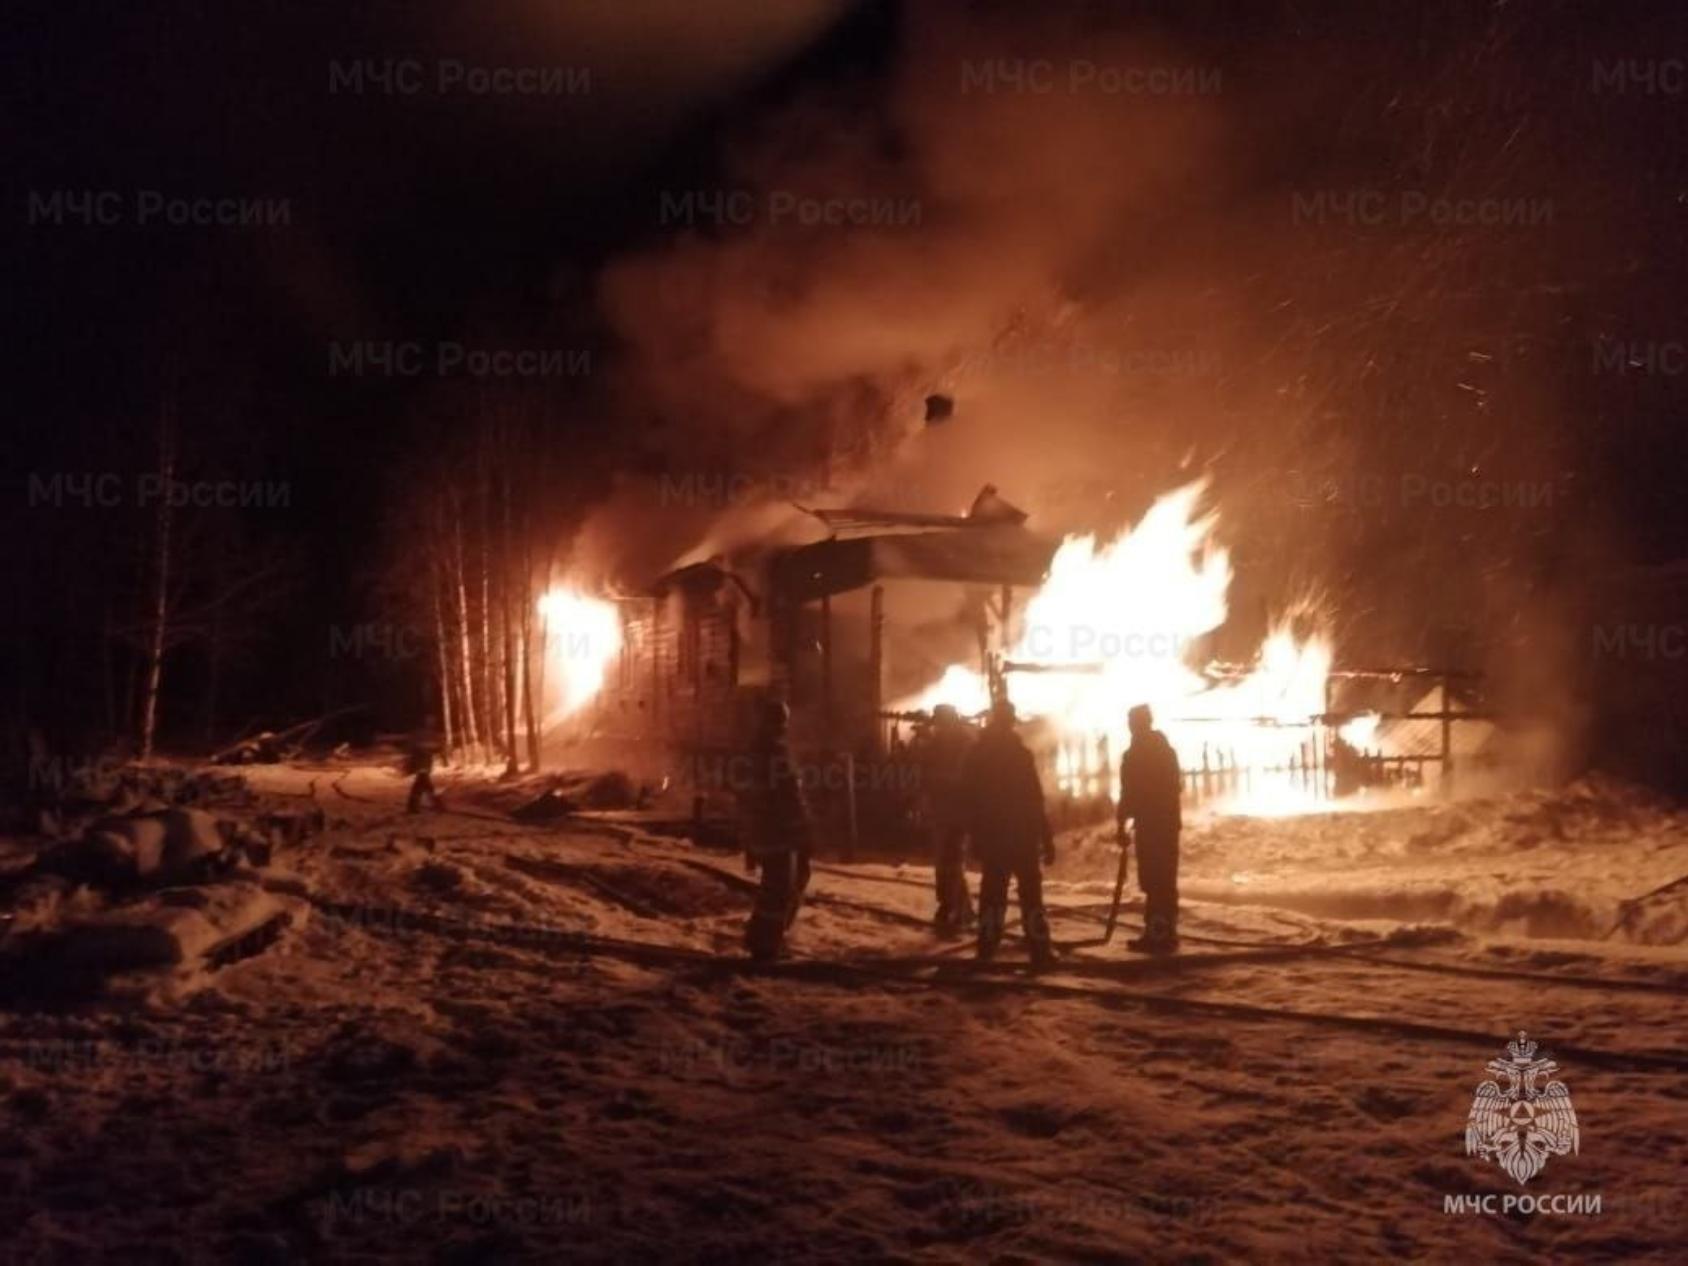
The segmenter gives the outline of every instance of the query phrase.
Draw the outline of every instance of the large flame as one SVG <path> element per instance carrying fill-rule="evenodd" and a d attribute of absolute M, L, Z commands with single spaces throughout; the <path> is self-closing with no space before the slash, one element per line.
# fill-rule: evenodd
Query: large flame
<path fill-rule="evenodd" d="M 545 623 L 548 666 L 557 684 L 553 696 L 558 702 L 552 719 L 562 720 L 578 712 L 601 691 L 609 666 L 621 649 L 621 624 L 616 605 L 564 586 L 547 591 L 538 601 L 538 610 Z"/>
<path fill-rule="evenodd" d="M 1228 554 L 1213 539 L 1218 515 L 1197 513 L 1205 486 L 1198 482 L 1161 497 L 1132 530 L 1101 546 L 1092 536 L 1067 538 L 1053 559 L 1048 577 L 1015 621 L 1008 662 L 1045 670 L 1010 672 L 1008 691 L 1020 715 L 1052 721 L 1060 742 L 1056 772 L 1064 790 L 1087 796 L 1114 792 L 1110 767 L 1126 743 L 1125 714 L 1135 704 L 1148 703 L 1188 769 L 1231 767 L 1248 771 L 1243 788 L 1220 807 L 1255 813 L 1286 813 L 1322 807 L 1313 783 L 1299 772 L 1314 732 L 1313 719 L 1323 713 L 1331 650 L 1324 635 L 1299 638 L 1286 624 L 1272 630 L 1249 667 L 1226 673 L 1197 671 L 1201 639 L 1225 623 L 1231 572 Z M 923 710 L 945 702 L 968 714 L 988 707 L 988 685 L 980 672 L 952 663 L 938 682 L 901 706 Z"/>

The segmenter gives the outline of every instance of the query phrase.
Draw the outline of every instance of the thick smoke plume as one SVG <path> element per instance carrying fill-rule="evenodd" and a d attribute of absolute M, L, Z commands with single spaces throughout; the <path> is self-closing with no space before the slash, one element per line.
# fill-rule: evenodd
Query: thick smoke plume
<path fill-rule="evenodd" d="M 1575 452 L 1565 419 L 1587 359 L 1590 327 L 1567 322 L 1562 294 L 1621 283 L 1601 182 L 1565 180 L 1566 96 L 1586 61 L 1545 62 L 1505 19 L 1483 16 L 1445 58 L 1380 42 L 1374 64 L 1332 54 L 1336 31 L 1307 24 L 1256 37 L 1305 68 L 1295 90 L 1255 83 L 1248 70 L 1260 47 L 1195 42 L 1131 19 L 910 4 L 890 82 L 847 82 L 754 119 L 728 147 L 719 191 L 747 213 L 692 229 L 607 269 L 601 299 L 627 350 L 617 401 L 644 449 L 647 474 L 629 480 L 585 533 L 582 554 L 602 570 L 646 569 L 805 529 L 787 501 L 858 502 L 954 512 L 991 481 L 1048 531 L 1120 527 L 1168 489 L 1205 474 L 1239 573 L 1233 609 L 1255 637 L 1270 612 L 1310 593 L 1327 597 L 1338 636 L 1362 659 L 1482 659 L 1475 645 L 1533 639 L 1539 664 L 1569 577 L 1605 536 L 1588 490 L 1566 474 Z M 900 223 L 802 223 L 795 206 L 905 209 Z M 1436 206 L 1486 198 L 1516 220 L 1501 224 L 1445 222 Z M 925 426 L 922 403 L 933 392 L 954 398 L 954 417 Z"/>

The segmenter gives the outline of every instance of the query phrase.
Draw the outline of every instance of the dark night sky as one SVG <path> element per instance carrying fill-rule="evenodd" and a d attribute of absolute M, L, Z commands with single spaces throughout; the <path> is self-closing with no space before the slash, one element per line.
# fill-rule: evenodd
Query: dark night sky
<path fill-rule="evenodd" d="M 673 55 L 684 34 L 646 41 L 635 22 L 552 23 L 543 4 L 508 3 L 465 10 L 404 4 L 327 6 L 160 4 L 131 9 L 77 3 L 32 6 L 6 45 L 15 101 L 9 140 L 20 220 L 32 190 L 158 191 L 287 199 L 290 222 L 277 230 L 173 230 L 157 224 L 36 226 L 19 241 L 28 366 L 35 371 L 20 422 L 39 436 L 74 431 L 94 415 L 145 409 L 159 361 L 178 343 L 214 347 L 210 359 L 245 387 L 244 414 L 303 487 L 338 471 L 360 481 L 402 437 L 402 401 L 419 383 L 331 380 L 327 352 L 334 341 L 457 339 L 481 323 L 515 331 L 591 328 L 589 273 L 606 254 L 652 232 L 653 190 L 708 166 L 710 132 L 720 115 L 782 90 L 781 75 L 823 29 L 827 5 L 798 6 L 768 54 L 700 59 L 666 81 L 660 67 L 636 72 L 650 45 Z M 584 93 L 498 99 L 432 91 L 330 88 L 333 67 L 416 61 L 426 84 L 436 65 L 584 67 L 595 81 Z M 823 43 L 820 59 L 833 68 L 885 47 L 883 13 L 866 9 Z M 716 30 L 725 44 L 764 24 L 724 6 Z M 655 16 L 684 6 L 643 5 Z"/>

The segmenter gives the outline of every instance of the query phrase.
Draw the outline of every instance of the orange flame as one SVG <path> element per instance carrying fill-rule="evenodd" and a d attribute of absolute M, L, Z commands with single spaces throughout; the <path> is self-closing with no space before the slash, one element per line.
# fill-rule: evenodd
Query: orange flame
<path fill-rule="evenodd" d="M 610 664 L 620 651 L 622 640 L 619 614 L 615 605 L 568 587 L 550 589 L 538 599 L 538 610 L 545 624 L 548 666 L 554 675 L 557 706 L 552 719 L 559 720 L 572 716 L 592 700 L 602 688 Z"/>
<path fill-rule="evenodd" d="M 1311 737 L 1311 720 L 1323 712 L 1331 648 L 1322 634 L 1300 640 L 1287 625 L 1272 629 L 1251 668 L 1218 681 L 1191 666 L 1198 640 L 1225 624 L 1231 572 L 1228 553 L 1214 542 L 1217 515 L 1197 513 L 1206 486 L 1197 482 L 1159 498 L 1134 528 L 1103 546 L 1090 536 L 1069 537 L 1057 550 L 1047 578 L 1018 619 L 1008 661 L 1057 671 L 1012 673 L 1007 687 L 1020 715 L 1051 720 L 1063 745 L 1056 766 L 1062 789 L 1085 795 L 1117 792 L 1112 778 L 1088 757 L 1077 761 L 1072 752 L 1090 752 L 1103 735 L 1114 758 L 1124 749 L 1126 710 L 1147 702 L 1188 769 L 1210 760 L 1249 770 L 1249 792 L 1221 807 L 1250 813 L 1285 813 L 1320 808 L 1318 796 L 1288 772 Z M 899 706 L 921 710 L 946 702 L 969 714 L 988 708 L 988 685 L 979 672 L 952 663 L 934 685 Z"/>

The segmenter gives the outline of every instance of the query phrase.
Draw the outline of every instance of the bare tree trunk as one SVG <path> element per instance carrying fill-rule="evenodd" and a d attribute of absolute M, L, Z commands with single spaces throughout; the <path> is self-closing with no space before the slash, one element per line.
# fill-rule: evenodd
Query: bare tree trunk
<path fill-rule="evenodd" d="M 150 623 L 147 638 L 139 753 L 141 760 L 149 759 L 153 750 L 161 685 L 168 607 L 171 553 L 171 525 L 170 495 L 175 463 L 173 426 L 174 382 L 166 386 L 166 401 L 160 416 L 159 445 L 160 500 L 155 525 L 152 575 L 153 585 L 149 606 Z"/>
<path fill-rule="evenodd" d="M 489 524 L 488 504 L 490 500 L 484 429 L 478 448 L 479 547 L 480 635 L 480 666 L 482 674 L 482 696 L 485 703 L 485 730 L 490 756 L 500 745 L 501 717 L 498 684 L 499 679 L 494 670 L 494 649 L 491 594 Z"/>
<path fill-rule="evenodd" d="M 524 585 L 520 595 L 522 616 L 518 627 L 521 671 L 521 697 L 529 770 L 537 773 L 541 764 L 539 725 L 535 707 L 533 658 L 535 649 L 532 607 L 533 599 L 530 586 Z"/>
<path fill-rule="evenodd" d="M 477 759 L 475 747 L 478 743 L 478 737 L 469 733 L 473 719 L 470 685 L 460 651 L 463 636 L 461 623 L 452 602 L 453 586 L 448 579 L 447 600 L 448 636 L 452 644 L 452 678 L 458 723 L 459 737 L 469 761 Z"/>
<path fill-rule="evenodd" d="M 452 494 L 455 577 L 455 592 L 457 608 L 457 620 L 464 701 L 464 731 L 467 742 L 475 759 L 480 759 L 481 729 L 477 712 L 474 685 L 474 674 L 470 635 L 470 617 L 466 588 L 461 508 L 457 493 L 454 489 Z"/>
<path fill-rule="evenodd" d="M 488 667 L 495 703 L 495 715 L 494 744 L 496 753 L 507 765 L 511 755 L 508 742 L 507 728 L 509 715 L 509 702 L 505 672 L 506 667 L 504 651 L 505 619 L 503 604 L 503 581 L 497 577 L 497 551 L 495 547 L 489 550 L 489 584 L 496 579 L 496 592 L 492 594 L 492 608 L 488 622 Z"/>
<path fill-rule="evenodd" d="M 513 459 L 509 429 L 503 430 L 502 481 L 503 504 L 500 577 L 504 692 L 506 702 L 505 715 L 506 773 L 513 776 L 519 771 L 517 735 L 517 711 L 518 695 L 512 586 L 513 546 L 510 467 Z"/>
<path fill-rule="evenodd" d="M 467 732 L 469 716 L 467 697 L 467 683 L 464 679 L 458 649 L 459 632 L 452 597 L 454 591 L 450 573 L 446 573 L 444 580 L 446 587 L 443 601 L 449 674 L 448 679 L 456 723 L 457 740 L 462 753 L 460 759 L 473 759 L 473 754 Z"/>
<path fill-rule="evenodd" d="M 438 596 L 443 656 L 446 667 L 446 680 L 454 716 L 456 737 L 460 751 L 459 760 L 472 759 L 469 732 L 472 722 L 467 693 L 468 685 L 463 673 L 459 647 L 460 627 L 456 602 L 457 587 L 449 527 L 442 510 L 439 531 L 439 547 L 437 555 L 439 582 L 442 591 Z"/>
<path fill-rule="evenodd" d="M 521 646 L 522 696 L 525 719 L 529 763 L 531 771 L 537 772 L 541 765 L 541 747 L 538 719 L 535 710 L 533 644 L 536 600 L 533 585 L 532 521 L 524 503 L 521 536 L 521 585 L 518 596 L 521 612 L 520 630 Z"/>
<path fill-rule="evenodd" d="M 543 719 L 546 707 L 546 690 L 548 674 L 549 621 L 540 617 L 537 621 L 537 679 L 534 695 L 535 710 L 538 715 L 538 728 L 543 734 Z M 550 592 L 554 567 L 554 554 L 548 549 L 545 573 L 540 582 L 540 595 Z M 535 612 L 537 618 L 537 602 L 534 602 Z"/>
<path fill-rule="evenodd" d="M 446 582 L 441 554 L 436 549 L 433 560 L 432 601 L 435 627 L 439 677 L 439 702 L 444 750 L 448 761 L 452 760 L 456 749 L 450 664 L 440 588 Z"/>

